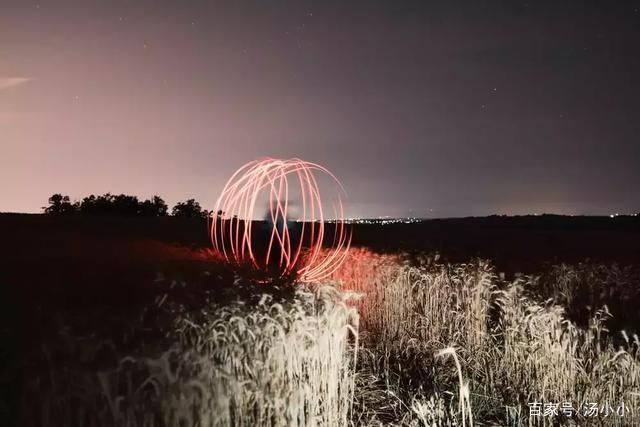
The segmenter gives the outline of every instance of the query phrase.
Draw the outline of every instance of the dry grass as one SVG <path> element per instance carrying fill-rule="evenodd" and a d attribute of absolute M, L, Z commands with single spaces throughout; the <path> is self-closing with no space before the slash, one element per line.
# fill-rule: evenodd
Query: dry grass
<path fill-rule="evenodd" d="M 566 317 L 564 307 L 532 298 L 531 289 L 538 286 L 540 278 L 522 276 L 511 282 L 501 280 L 489 263 L 479 260 L 466 264 L 455 265 L 439 264 L 435 258 L 423 258 L 419 266 L 403 264 L 397 256 L 382 256 L 355 250 L 350 259 L 337 274 L 344 288 L 365 293 L 359 306 L 362 326 L 363 358 L 360 363 L 358 385 L 368 389 L 366 396 L 393 395 L 399 401 L 390 409 L 378 410 L 380 398 L 363 399 L 357 407 L 362 413 L 357 416 L 369 423 L 388 422 L 410 425 L 461 425 L 476 422 L 503 425 L 541 425 L 555 422 L 602 423 L 606 425 L 630 425 L 639 420 L 640 358 L 638 337 L 622 332 L 623 339 L 615 341 L 604 325 L 609 316 L 606 306 L 592 313 L 587 327 L 581 329 Z M 592 402 L 617 408 L 622 401 L 626 406 L 625 416 L 591 419 L 573 415 L 570 419 L 560 414 L 556 418 L 529 417 L 529 402 L 561 403 L 566 401 L 579 409 Z M 585 273 L 585 265 L 565 266 L 552 270 L 559 287 Z M 445 347 L 445 353 L 457 356 L 455 371 L 432 356 Z M 594 270 L 607 277 L 619 277 L 620 269 L 613 265 L 611 275 L 604 274 L 608 267 L 596 266 Z M 376 278 L 369 280 L 372 270 L 378 273 Z"/>
<path fill-rule="evenodd" d="M 211 306 L 209 311 L 179 313 L 179 308 L 173 308 L 175 322 L 167 331 L 173 344 L 157 356 L 149 345 L 144 354 L 122 357 L 114 367 L 96 372 L 64 367 L 32 381 L 28 403 L 36 403 L 38 411 L 24 410 L 29 416 L 24 423 L 30 425 L 145 426 L 216 426 L 347 425 L 354 390 L 353 383 L 357 345 L 357 314 L 333 287 L 321 287 L 312 292 L 299 289 L 292 302 L 277 302 L 266 293 L 258 303 L 249 307 L 241 301 L 222 307 Z M 76 347 L 77 340 L 68 344 Z"/>
<path fill-rule="evenodd" d="M 162 297 L 158 301 L 170 320 L 163 341 L 141 342 L 138 349 L 124 353 L 111 343 L 65 334 L 63 327 L 58 340 L 75 365 L 62 364 L 31 375 L 24 396 L 25 425 L 110 426 L 251 426 L 442 425 L 537 425 L 570 424 L 632 425 L 640 421 L 640 339 L 631 331 L 612 334 L 607 329 L 611 316 L 606 305 L 597 305 L 604 282 L 625 288 L 639 285 L 628 271 L 614 266 L 555 266 L 541 277 L 522 276 L 510 282 L 498 276 L 490 263 L 482 260 L 453 265 L 439 262 L 437 256 L 420 258 L 409 263 L 400 255 L 381 255 L 355 248 L 329 285 L 315 288 L 301 284 L 292 299 L 281 300 L 266 294 L 254 302 L 239 300 L 225 304 L 204 304 L 199 311 L 187 310 Z M 591 419 L 578 416 L 530 417 L 528 403 L 570 401 L 575 408 L 589 403 L 626 405 L 626 416 Z M 579 303 L 581 286 L 590 290 L 588 317 L 585 325 L 570 320 L 563 305 Z M 57 357 L 43 347 L 51 360 Z"/>

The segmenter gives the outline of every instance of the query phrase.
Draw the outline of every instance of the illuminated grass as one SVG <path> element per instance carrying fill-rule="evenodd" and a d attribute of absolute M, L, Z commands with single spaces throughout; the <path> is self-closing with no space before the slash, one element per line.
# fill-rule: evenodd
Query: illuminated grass
<path fill-rule="evenodd" d="M 171 322 L 163 326 L 166 340 L 139 341 L 137 349 L 124 351 L 108 340 L 94 341 L 87 337 L 73 336 L 61 329 L 57 351 L 43 345 L 42 352 L 52 361 L 64 354 L 71 363 L 32 373 L 23 397 L 26 425 L 139 426 L 251 426 L 444 425 L 534 425 L 567 424 L 571 420 L 561 415 L 555 418 L 529 417 L 529 402 L 571 402 L 576 409 L 587 403 L 626 405 L 625 417 L 597 418 L 604 425 L 633 425 L 639 421 L 640 377 L 640 340 L 633 330 L 612 334 L 605 328 L 611 315 L 606 307 L 592 310 L 587 326 L 577 326 L 557 303 L 576 300 L 579 290 L 576 277 L 627 284 L 623 270 L 613 267 L 580 265 L 555 267 L 544 278 L 524 276 L 508 281 L 496 274 L 489 262 L 478 260 L 465 264 L 444 264 L 435 257 L 423 257 L 409 263 L 400 255 L 380 255 L 364 250 L 351 250 L 348 259 L 325 286 L 296 285 L 292 297 L 281 298 L 273 294 L 245 294 L 232 302 L 204 304 L 200 310 L 187 310 L 163 295 L 156 301 Z M 583 426 L 594 421 L 574 415 L 572 420 Z M 591 288 L 600 289 L 604 285 L 591 283 Z"/>
<path fill-rule="evenodd" d="M 197 313 L 181 313 L 175 308 L 174 322 L 167 332 L 175 343 L 158 355 L 150 344 L 140 355 L 120 357 L 116 366 L 96 372 L 66 367 L 36 379 L 29 385 L 32 393 L 28 396 L 39 410 L 27 416 L 26 425 L 174 426 L 347 425 L 354 388 L 353 384 L 357 345 L 357 314 L 333 287 L 321 287 L 312 292 L 300 287 L 292 301 L 278 302 L 265 293 L 257 304 L 248 305 L 242 301 L 220 307 L 212 306 Z M 79 352 L 76 342 L 69 342 L 66 352 Z M 169 304 L 163 299 L 157 303 Z M 78 353 L 73 358 L 83 357 Z"/>
<path fill-rule="evenodd" d="M 364 293 L 358 305 L 361 315 L 362 358 L 359 363 L 357 385 L 366 391 L 357 406 L 361 413 L 357 417 L 368 422 L 434 425 L 470 425 L 473 421 L 501 425 L 538 425 L 570 421 L 561 415 L 556 418 L 529 417 L 529 402 L 571 402 L 577 410 L 592 402 L 617 408 L 623 401 L 627 408 L 623 418 L 597 418 L 605 425 L 629 425 L 637 422 L 640 396 L 640 343 L 637 335 L 622 331 L 622 341 L 615 344 L 604 325 L 609 316 L 606 306 L 592 314 L 587 328 L 579 328 L 567 318 L 563 308 L 548 301 L 535 300 L 529 296 L 539 283 L 538 277 L 522 276 L 510 283 L 500 279 L 488 262 L 478 260 L 470 264 L 451 265 L 438 263 L 436 258 L 423 258 L 414 266 L 402 262 L 398 256 L 382 256 L 363 251 L 352 251 L 351 257 L 335 276 L 342 278 L 343 289 Z M 567 266 L 552 269 L 558 287 L 566 287 L 566 282 L 589 267 L 581 265 L 576 267 Z M 452 355 L 456 361 L 454 370 L 433 354 Z M 381 405 L 380 395 L 386 395 L 393 404 Z M 605 266 L 593 266 L 601 277 Z M 594 421 L 574 416 L 581 423 Z M 619 269 L 614 266 L 611 271 L 618 277 Z"/>

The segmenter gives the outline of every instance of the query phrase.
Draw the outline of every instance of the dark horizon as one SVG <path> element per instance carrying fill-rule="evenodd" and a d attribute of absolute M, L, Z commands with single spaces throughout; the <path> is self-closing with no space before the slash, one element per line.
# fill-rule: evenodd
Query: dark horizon
<path fill-rule="evenodd" d="M 234 2 L 66 1 L 55 2 L 5 1 L 0 19 L 0 106 L 0 211 L 38 212 L 52 193 L 68 194 L 73 199 L 92 193 L 134 194 L 143 199 L 159 192 L 170 205 L 193 197 L 210 210 L 227 178 L 244 162 L 264 157 L 298 157 L 323 164 L 340 178 L 348 192 L 347 217 L 457 217 L 554 212 L 567 215 L 635 214 L 640 208 L 639 134 L 640 76 L 640 1 L 600 2 L 352 2 Z"/>
<path fill-rule="evenodd" d="M 344 218 L 346 222 L 361 221 L 367 221 L 378 222 L 386 220 L 394 221 L 411 220 L 415 222 L 439 220 L 478 219 L 485 219 L 494 217 L 507 218 L 523 218 L 530 217 L 539 218 L 550 217 L 600 219 L 604 218 L 617 219 L 640 217 L 640 211 L 637 212 L 605 214 L 568 214 L 549 212 L 536 213 L 516 214 L 489 213 L 485 215 L 445 216 L 440 217 L 434 216 L 425 216 L 421 217 L 415 216 L 392 216 L 384 215 L 376 217 L 357 217 L 353 216 Z M 104 213 L 102 214 L 66 214 L 57 216 L 66 217 L 76 215 L 76 216 L 105 218 L 106 217 L 137 217 L 144 218 L 144 215 L 125 215 Z M 0 215 L 28 215 L 30 216 L 47 215 L 41 208 L 41 212 L 24 212 L 0 211 Z M 263 222 L 266 220 L 260 219 L 253 219 L 254 222 Z M 173 216 L 170 212 L 164 216 L 169 217 Z M 333 219 L 328 219 L 327 222 L 331 223 Z"/>

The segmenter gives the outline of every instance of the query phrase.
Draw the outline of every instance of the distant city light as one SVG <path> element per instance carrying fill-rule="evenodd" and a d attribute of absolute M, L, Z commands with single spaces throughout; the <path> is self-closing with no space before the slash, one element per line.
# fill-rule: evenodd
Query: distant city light
<path fill-rule="evenodd" d="M 417 223 L 425 221 L 425 218 L 405 217 L 399 218 L 383 217 L 378 218 L 349 218 L 344 221 L 351 224 L 367 224 L 384 225 L 404 223 L 404 224 Z"/>

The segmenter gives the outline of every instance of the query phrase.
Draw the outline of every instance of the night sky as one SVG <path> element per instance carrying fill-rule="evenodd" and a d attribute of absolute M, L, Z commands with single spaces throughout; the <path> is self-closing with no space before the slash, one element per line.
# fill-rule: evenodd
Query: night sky
<path fill-rule="evenodd" d="M 555 1 L 391 2 L 269 1 L 242 2 L 148 1 L 0 1 L 0 211 L 38 212 L 52 193 L 61 192 L 77 199 L 91 193 L 126 193 L 146 198 L 158 193 L 171 203 L 193 197 L 210 209 L 228 176 L 239 166 L 258 157 L 298 157 L 323 164 L 340 177 L 349 195 L 349 216 L 411 216 L 430 217 L 536 213 L 593 214 L 628 213 L 640 210 L 640 1 Z"/>

